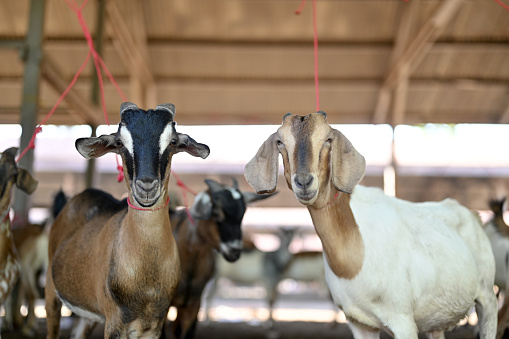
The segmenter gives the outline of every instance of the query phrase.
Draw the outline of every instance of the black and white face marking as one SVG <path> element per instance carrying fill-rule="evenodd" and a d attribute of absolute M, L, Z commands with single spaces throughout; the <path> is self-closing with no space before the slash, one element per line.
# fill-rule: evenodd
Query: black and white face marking
<path fill-rule="evenodd" d="M 232 262 L 238 259 L 243 246 L 241 223 L 246 210 L 246 202 L 244 196 L 238 189 L 236 184 L 232 187 L 218 183 L 212 180 L 205 180 L 209 189 L 198 194 L 191 209 L 191 213 L 194 218 L 204 220 L 212 220 L 216 223 L 219 241 L 215 246 L 221 253 L 226 260 Z"/>
<path fill-rule="evenodd" d="M 246 209 L 246 205 L 241 194 L 237 189 L 225 186 L 224 190 L 217 192 L 213 192 L 212 195 L 214 214 L 217 219 L 219 233 L 221 241 L 220 246 L 220 250 L 224 258 L 229 261 L 232 262 L 239 258 L 243 245 L 241 225 Z"/>
<path fill-rule="evenodd" d="M 119 149 L 127 168 L 126 178 L 131 186 L 133 196 L 140 205 L 146 207 L 152 206 L 159 199 L 164 183 L 164 179 L 168 171 L 172 156 L 178 143 L 178 137 L 173 120 L 173 115 L 164 109 L 150 110 L 146 111 L 129 107 L 122 111 L 120 123 L 116 138 L 118 144 L 123 145 Z"/>

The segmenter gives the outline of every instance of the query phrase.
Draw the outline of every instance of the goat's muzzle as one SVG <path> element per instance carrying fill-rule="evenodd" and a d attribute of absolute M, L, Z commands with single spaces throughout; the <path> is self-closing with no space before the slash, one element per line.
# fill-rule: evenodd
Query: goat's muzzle
<path fill-rule="evenodd" d="M 220 245 L 220 249 L 219 247 L 220 252 L 223 256 L 228 262 L 234 262 L 240 258 L 242 248 L 241 244 L 240 247 L 237 242 L 231 242 L 227 243 L 221 242 Z"/>
<path fill-rule="evenodd" d="M 158 180 L 151 179 L 147 178 L 141 178 L 136 180 L 133 189 L 133 194 L 135 198 L 141 205 L 145 207 L 149 207 L 156 203 L 156 202 L 160 196 L 160 184 Z"/>

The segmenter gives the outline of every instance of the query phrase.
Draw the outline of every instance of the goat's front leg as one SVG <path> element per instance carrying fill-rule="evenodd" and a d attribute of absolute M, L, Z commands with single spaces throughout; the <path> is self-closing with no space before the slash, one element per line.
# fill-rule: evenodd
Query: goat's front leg
<path fill-rule="evenodd" d="M 93 330 L 97 324 L 97 322 L 81 317 L 79 317 L 77 323 L 73 328 L 71 334 L 71 339 L 84 339 L 88 338 L 90 334 Z"/>
<path fill-rule="evenodd" d="M 200 307 L 200 301 L 199 299 L 190 303 L 185 307 L 179 307 L 177 310 L 177 319 L 173 322 L 172 327 L 172 339 L 182 339 L 193 338 L 195 333 L 196 327 L 198 321 L 197 318 Z"/>
<path fill-rule="evenodd" d="M 45 295 L 46 312 L 47 322 L 47 339 L 55 339 L 59 338 L 60 330 L 60 323 L 62 302 L 61 301 L 56 294 L 55 288 L 52 277 L 51 268 L 52 267 L 48 267 L 46 278 Z"/>
<path fill-rule="evenodd" d="M 380 339 L 380 331 L 377 329 L 372 328 L 359 323 L 351 319 L 348 319 L 348 325 L 355 339 Z"/>

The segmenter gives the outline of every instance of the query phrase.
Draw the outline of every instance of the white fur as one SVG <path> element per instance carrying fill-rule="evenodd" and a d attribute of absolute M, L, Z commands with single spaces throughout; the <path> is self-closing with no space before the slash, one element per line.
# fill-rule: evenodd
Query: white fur
<path fill-rule="evenodd" d="M 379 328 L 394 332 L 396 338 L 417 338 L 417 331 L 447 330 L 455 326 L 479 298 L 486 306 L 485 312 L 492 314 L 494 296 L 486 292 L 493 283 L 495 265 L 489 242 L 483 231 L 477 216 L 450 198 L 440 202 L 412 203 L 384 195 L 380 189 L 357 186 L 351 196 L 350 205 L 360 231 L 364 246 L 365 255 L 361 271 L 351 280 L 337 277 L 326 262 L 325 269 L 326 279 L 335 302 L 341 307 L 347 316 L 373 328 Z"/>
<path fill-rule="evenodd" d="M 123 144 L 129 152 L 131 156 L 134 156 L 133 140 L 130 132 L 125 126 L 121 126 L 120 130 L 120 134 L 121 140 Z"/>
<path fill-rule="evenodd" d="M 159 143 L 159 154 L 162 155 L 162 154 L 168 146 L 171 140 L 172 134 L 172 125 L 168 123 L 160 136 Z"/>

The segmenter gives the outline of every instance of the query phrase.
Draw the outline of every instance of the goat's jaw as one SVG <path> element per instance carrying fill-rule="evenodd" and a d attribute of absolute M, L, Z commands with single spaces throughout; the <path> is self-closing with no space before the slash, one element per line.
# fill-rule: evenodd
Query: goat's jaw
<path fill-rule="evenodd" d="M 221 242 L 219 247 L 219 251 L 228 262 L 234 262 L 239 259 L 242 249 L 242 241 L 240 240 L 235 240 L 225 243 L 226 242 Z"/>
<path fill-rule="evenodd" d="M 313 183 L 309 187 L 303 188 L 299 187 L 293 179 L 291 186 L 295 196 L 300 203 L 307 206 L 312 205 L 317 199 L 319 190 L 318 179 L 314 174 L 313 177 Z"/>
<path fill-rule="evenodd" d="M 133 196 L 139 204 L 143 207 L 151 207 L 157 202 L 161 195 L 160 189 L 160 185 L 158 184 L 152 189 L 148 191 L 145 190 L 139 187 L 135 184 L 134 186 L 133 184 L 132 190 Z"/>

